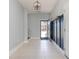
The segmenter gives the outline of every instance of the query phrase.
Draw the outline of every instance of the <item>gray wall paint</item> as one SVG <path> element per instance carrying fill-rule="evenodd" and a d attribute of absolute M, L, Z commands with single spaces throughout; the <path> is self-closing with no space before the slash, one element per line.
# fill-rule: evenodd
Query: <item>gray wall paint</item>
<path fill-rule="evenodd" d="M 40 35 L 40 20 L 48 20 L 49 18 L 49 14 L 45 13 L 30 13 L 32 14 L 28 14 L 28 18 L 29 26 L 29 34 L 30 32 L 29 36 L 32 37 L 38 37 L 39 39 Z"/>
<path fill-rule="evenodd" d="M 9 21 L 9 50 L 11 51 L 13 49 L 24 40 L 24 10 L 20 4 L 19 4 L 17 0 L 9 0 L 10 5 L 9 6 L 10 10 L 9 8 L 9 18 L 10 16 Z"/>
<path fill-rule="evenodd" d="M 59 0 L 57 4 L 54 9 L 53 11 L 52 9 L 51 17 L 53 20 L 58 16 L 62 14 L 64 14 L 64 30 L 65 28 L 64 35 L 64 40 L 65 52 L 68 57 L 69 55 L 69 1 L 67 0 L 60 0 L 60 2 Z"/>

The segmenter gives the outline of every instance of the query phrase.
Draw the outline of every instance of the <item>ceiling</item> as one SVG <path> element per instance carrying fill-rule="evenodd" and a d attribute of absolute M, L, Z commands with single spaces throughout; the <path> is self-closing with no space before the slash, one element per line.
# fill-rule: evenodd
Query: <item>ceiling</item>
<path fill-rule="evenodd" d="M 41 8 L 40 12 L 47 13 L 51 12 L 52 8 L 53 9 L 57 2 L 57 0 L 39 0 L 41 4 Z M 27 9 L 28 12 L 30 13 L 34 12 L 33 7 L 33 3 L 37 0 L 18 0 L 23 6 L 26 10 Z"/>

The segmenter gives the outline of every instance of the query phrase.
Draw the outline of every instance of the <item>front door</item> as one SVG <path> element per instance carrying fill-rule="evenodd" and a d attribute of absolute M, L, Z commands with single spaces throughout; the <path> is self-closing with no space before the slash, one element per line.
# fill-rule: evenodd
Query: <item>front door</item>
<path fill-rule="evenodd" d="M 41 30 L 40 28 L 41 32 L 40 30 L 41 34 L 40 37 L 41 35 L 41 39 L 48 39 L 48 21 L 46 20 L 41 20 L 40 25 L 41 23 L 41 28 L 40 26 Z"/>

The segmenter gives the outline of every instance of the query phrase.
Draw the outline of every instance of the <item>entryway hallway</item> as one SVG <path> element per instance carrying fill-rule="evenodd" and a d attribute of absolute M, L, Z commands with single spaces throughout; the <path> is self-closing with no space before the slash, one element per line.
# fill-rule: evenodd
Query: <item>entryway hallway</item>
<path fill-rule="evenodd" d="M 31 40 L 27 40 L 29 41 L 25 43 L 11 56 L 10 55 L 10 59 L 66 59 L 66 56 L 65 58 L 64 54 L 61 53 L 57 48 L 54 43 L 55 42 L 51 42 L 48 40 L 34 39 L 29 39 Z"/>
<path fill-rule="evenodd" d="M 68 27 L 69 21 L 69 0 L 9 0 L 9 53 L 10 59 L 62 59 L 69 58 L 69 25 Z M 45 35 L 41 37 L 41 21 L 47 21 L 46 25 L 42 28 L 42 31 L 46 30 L 46 31 L 42 33 Z M 44 39 L 48 39 L 49 40 L 44 40 Z M 24 42 L 27 41 L 29 42 Z M 40 4 L 40 6 L 38 5 Z M 41 38 L 43 37 L 43 39 Z M 39 4 L 38 3 L 39 1 Z M 50 42 L 51 41 L 53 42 Z"/>

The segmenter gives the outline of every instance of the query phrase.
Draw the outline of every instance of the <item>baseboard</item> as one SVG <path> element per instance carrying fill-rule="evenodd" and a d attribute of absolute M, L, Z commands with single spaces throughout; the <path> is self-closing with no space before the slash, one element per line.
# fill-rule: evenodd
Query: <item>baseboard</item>
<path fill-rule="evenodd" d="M 24 41 L 22 42 L 9 52 L 9 56 L 13 55 L 24 43 Z"/>
<path fill-rule="evenodd" d="M 40 37 L 31 37 L 31 39 L 40 39 Z"/>
<path fill-rule="evenodd" d="M 58 50 L 64 55 L 65 55 L 65 52 L 53 41 L 52 41 Z"/>

